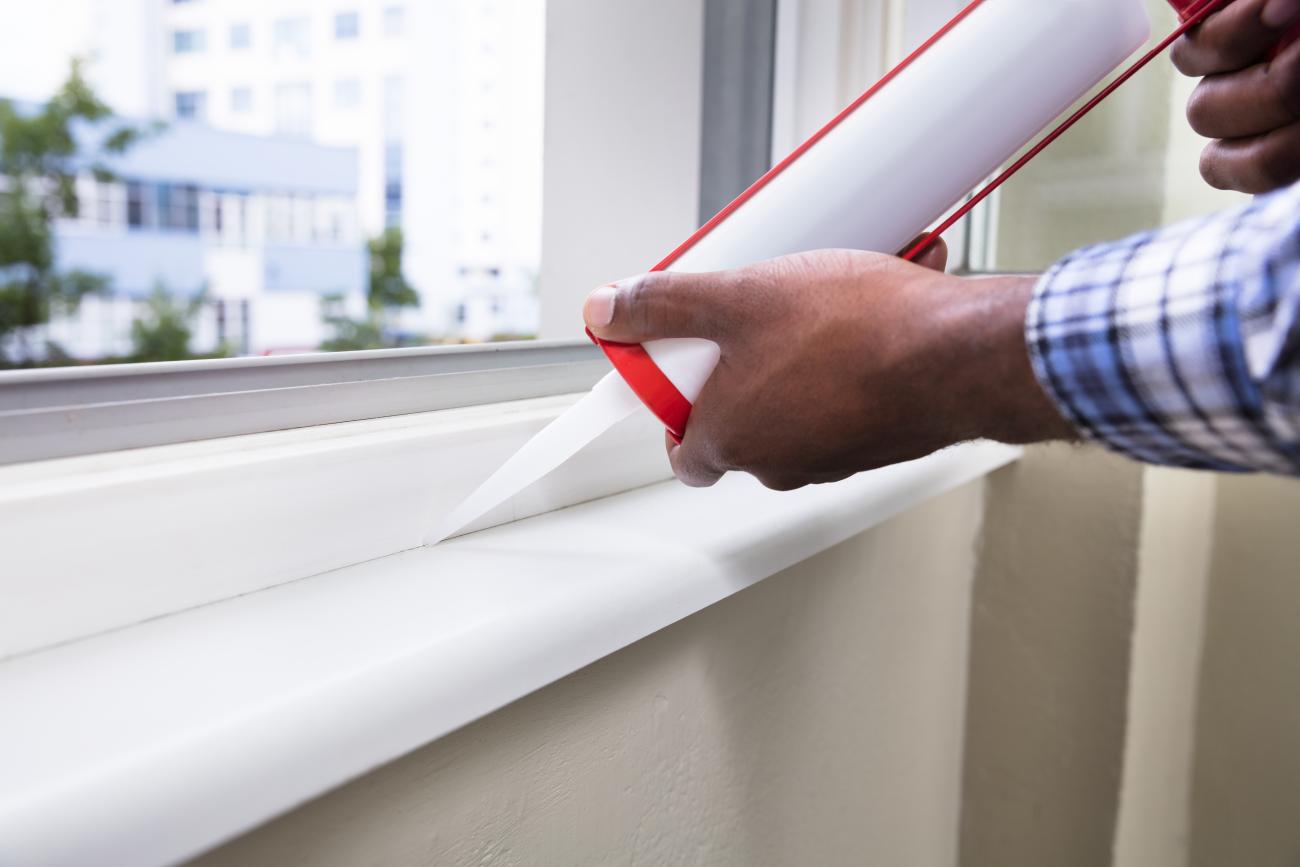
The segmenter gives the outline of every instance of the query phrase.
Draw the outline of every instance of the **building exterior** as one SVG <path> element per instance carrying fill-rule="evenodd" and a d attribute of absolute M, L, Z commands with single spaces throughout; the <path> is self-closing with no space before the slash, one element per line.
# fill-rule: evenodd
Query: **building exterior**
<path fill-rule="evenodd" d="M 110 277 L 111 295 L 86 299 L 78 313 L 51 323 L 48 337 L 80 359 L 129 354 L 130 324 L 144 298 L 159 288 L 182 299 L 206 292 L 193 351 L 206 352 L 221 347 L 240 354 L 312 350 L 331 334 L 322 321 L 322 301 L 333 295 L 354 312 L 363 306 L 367 262 L 356 206 L 356 153 L 350 149 L 216 131 L 194 122 L 178 121 L 148 136 L 122 156 L 105 160 L 115 179 L 98 181 L 88 170 L 78 177 L 79 215 L 56 225 L 56 252 L 61 269 L 81 269 Z M 97 151 L 93 132 L 82 135 L 82 152 Z"/>
<path fill-rule="evenodd" d="M 0 71 L 0 94 L 44 100 L 63 79 L 72 56 L 85 58 L 87 79 L 117 113 L 167 121 L 170 132 L 129 158 L 137 176 L 201 191 L 199 237 L 214 238 L 202 205 L 244 189 L 272 247 L 281 250 L 282 225 L 305 226 L 301 197 L 317 204 L 350 189 L 354 197 L 352 228 L 358 245 L 390 226 L 401 226 L 405 241 L 404 273 L 421 295 L 421 307 L 401 314 L 396 325 L 412 335 L 477 339 L 536 333 L 538 308 L 534 284 L 540 253 L 544 0 L 341 0 L 333 5 L 294 0 L 47 0 L 30 8 L 20 23 L 0 33 L 0 49 L 10 61 Z M 278 251 L 262 269 L 271 300 L 255 305 L 248 349 L 312 348 L 320 330 L 319 299 L 289 300 L 297 290 L 274 288 L 294 268 L 320 274 L 340 272 L 316 242 L 297 249 L 292 269 Z M 173 162 L 198 140 L 216 151 L 237 140 L 225 178 L 209 177 L 207 155 L 189 162 L 182 176 L 171 163 L 156 171 L 149 162 L 175 147 Z M 276 155 L 300 154 L 312 177 L 301 190 L 272 182 L 256 165 L 264 158 L 254 140 Z M 203 275 L 215 296 L 236 282 L 233 274 L 260 271 L 238 255 L 203 256 Z M 82 222 L 67 229 L 69 262 L 88 256 L 107 263 L 104 243 L 80 237 L 103 231 Z M 169 289 L 195 281 L 159 260 Z M 129 268 L 115 282 L 137 287 L 140 275 Z M 160 228 L 179 249 L 185 229 Z M 341 148 L 352 154 L 348 168 L 334 161 Z M 123 250 L 116 264 L 145 261 Z M 102 195 L 125 203 L 126 187 Z M 288 281 L 337 288 L 327 279 Z M 258 179 L 256 187 L 235 177 L 246 171 Z M 139 234 L 145 228 L 126 225 L 123 235 Z M 88 181 L 91 198 L 101 195 Z"/>
<path fill-rule="evenodd" d="M 538 315 L 533 282 L 540 253 L 541 116 L 544 7 L 542 0 L 344 0 L 333 5 L 281 0 L 145 0 L 138 13 L 144 27 L 154 29 L 162 50 L 151 101 L 168 117 L 201 121 L 217 128 L 356 148 L 358 156 L 358 204 L 361 227 L 369 235 L 400 225 L 407 244 L 406 273 L 422 296 L 421 309 L 404 315 L 403 324 L 412 331 L 485 339 L 495 334 L 534 332 Z"/>

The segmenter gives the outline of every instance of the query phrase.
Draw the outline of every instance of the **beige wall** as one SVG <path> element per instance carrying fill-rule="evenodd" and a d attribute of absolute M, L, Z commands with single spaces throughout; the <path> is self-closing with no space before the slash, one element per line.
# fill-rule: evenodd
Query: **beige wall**
<path fill-rule="evenodd" d="M 948 865 L 955 860 L 969 594 L 984 487 L 979 482 L 951 493 L 656 634 L 220 849 L 197 863 L 205 867 L 413 865 L 785 865 Z"/>
<path fill-rule="evenodd" d="M 982 552 L 974 592 L 964 770 L 960 863 L 966 867 L 1094 867 L 1108 863 L 1117 813 L 1124 740 L 1133 594 L 1137 574 L 1136 535 L 1142 500 L 1142 469 L 1136 465 L 1096 449 L 1062 445 L 1028 450 L 1024 460 L 989 479 Z"/>
<path fill-rule="evenodd" d="M 1248 865 L 1252 867 L 1292 867 L 1300 863 L 1300 531 L 1300 481 L 1285 479 L 1223 477 L 1219 482 L 1212 570 L 1195 729 L 1196 736 L 1191 813 L 1191 866 Z"/>

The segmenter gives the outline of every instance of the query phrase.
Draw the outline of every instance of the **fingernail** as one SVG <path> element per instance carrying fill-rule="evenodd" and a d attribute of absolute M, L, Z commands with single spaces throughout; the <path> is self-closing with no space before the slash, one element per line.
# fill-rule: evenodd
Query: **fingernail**
<path fill-rule="evenodd" d="M 587 298 L 584 304 L 583 313 L 586 323 L 591 327 L 606 327 L 613 321 L 617 292 L 613 286 L 602 286 L 593 291 Z"/>
<path fill-rule="evenodd" d="M 1292 23 L 1300 14 L 1300 0 L 1268 0 L 1261 14 L 1261 20 L 1268 28 L 1279 29 Z"/>

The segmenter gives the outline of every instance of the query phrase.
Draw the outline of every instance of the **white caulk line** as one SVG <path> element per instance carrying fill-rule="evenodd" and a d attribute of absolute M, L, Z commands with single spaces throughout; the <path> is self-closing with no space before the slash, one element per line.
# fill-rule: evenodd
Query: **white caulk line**
<path fill-rule="evenodd" d="M 592 391 L 541 430 L 472 493 L 436 525 L 424 540 L 426 546 L 436 545 L 490 510 L 513 497 L 562 464 L 607 430 L 636 411 L 642 405 L 617 373 L 610 373 L 595 385 Z"/>

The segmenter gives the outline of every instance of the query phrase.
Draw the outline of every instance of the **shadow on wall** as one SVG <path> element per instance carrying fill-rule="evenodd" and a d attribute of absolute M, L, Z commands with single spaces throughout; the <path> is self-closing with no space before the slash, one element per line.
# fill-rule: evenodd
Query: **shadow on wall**
<path fill-rule="evenodd" d="M 1249 865 L 1253 867 L 1294 867 L 1300 863 L 1300 533 L 1300 480 L 1278 478 L 1224 476 L 1218 482 L 1217 517 L 1195 733 L 1196 741 L 1192 787 L 1191 866 Z"/>

